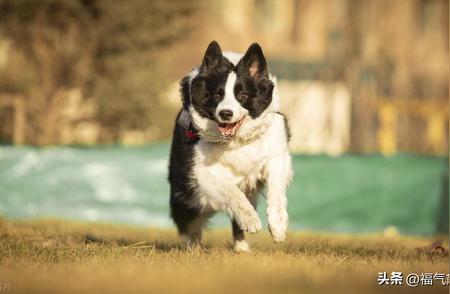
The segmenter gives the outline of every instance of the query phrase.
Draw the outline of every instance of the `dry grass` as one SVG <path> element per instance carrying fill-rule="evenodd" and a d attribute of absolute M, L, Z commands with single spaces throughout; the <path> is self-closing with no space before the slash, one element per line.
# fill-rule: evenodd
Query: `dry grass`
<path fill-rule="evenodd" d="M 396 286 L 378 287 L 376 274 L 380 271 L 402 271 L 406 273 L 437 272 L 448 273 L 448 257 L 441 255 L 430 256 L 416 251 L 416 247 L 429 245 L 435 238 L 416 238 L 401 236 L 385 237 L 373 234 L 363 236 L 293 232 L 289 234 L 286 242 L 280 245 L 273 244 L 266 231 L 250 238 L 254 253 L 248 254 L 238 254 L 231 251 L 230 231 L 210 231 L 206 233 L 203 249 L 193 251 L 185 250 L 173 230 L 145 229 L 114 225 L 78 223 L 51 220 L 16 222 L 2 220 L 0 224 L 0 283 L 8 283 L 10 289 L 2 290 L 14 293 L 50 293 L 110 292 L 131 293 L 141 292 L 164 293 L 313 293 L 410 292 L 411 288 Z M 425 287 L 415 288 L 415 292 L 448 293 L 448 288 L 442 286 Z M 443 246 L 448 248 L 448 241 Z"/>

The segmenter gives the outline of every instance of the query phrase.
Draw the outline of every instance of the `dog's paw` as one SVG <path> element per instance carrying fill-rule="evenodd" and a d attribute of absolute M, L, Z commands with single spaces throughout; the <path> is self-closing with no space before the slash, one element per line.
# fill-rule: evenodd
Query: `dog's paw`
<path fill-rule="evenodd" d="M 281 211 L 271 211 L 269 210 L 267 215 L 268 217 L 268 227 L 271 234 L 273 240 L 277 243 L 283 242 L 284 241 L 286 237 L 286 233 L 288 225 L 288 215 L 286 211 L 285 210 Z"/>
<path fill-rule="evenodd" d="M 237 216 L 235 218 L 237 222 L 241 229 L 249 233 L 255 233 L 261 230 L 262 229 L 262 225 L 258 215 L 257 215 L 256 211 L 252 210 L 254 211 L 249 211 L 246 213 L 241 213 Z"/>
<path fill-rule="evenodd" d="M 236 252 L 251 252 L 249 244 L 244 240 L 236 240 L 235 242 L 234 240 L 233 250 Z"/>
<path fill-rule="evenodd" d="M 286 237 L 286 233 L 284 230 L 280 230 L 269 225 L 269 230 L 271 234 L 272 238 L 275 243 L 280 243 L 284 241 Z"/>

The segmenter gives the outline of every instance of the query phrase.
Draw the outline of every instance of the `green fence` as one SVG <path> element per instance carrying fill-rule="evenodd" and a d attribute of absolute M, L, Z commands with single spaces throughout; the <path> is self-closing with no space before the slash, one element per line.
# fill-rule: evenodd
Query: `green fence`
<path fill-rule="evenodd" d="M 172 227 L 168 214 L 167 160 L 169 147 L 166 143 L 136 148 L 130 148 L 114 146 L 89 148 L 55 147 L 42 149 L 27 147 L 0 147 L 0 215 L 11 218 L 57 217 L 82 220 L 123 223 L 151 226 Z M 401 155 L 392 157 L 349 155 L 338 157 L 295 155 L 294 160 L 295 177 L 288 191 L 291 229 L 349 232 L 368 232 L 381 231 L 393 225 L 402 233 L 413 234 L 429 234 L 448 229 L 448 162 L 446 158 Z M 211 221 L 211 227 L 228 226 L 228 221 L 224 215 L 218 215 Z M 260 215 L 264 215 L 264 201 L 260 201 Z"/>

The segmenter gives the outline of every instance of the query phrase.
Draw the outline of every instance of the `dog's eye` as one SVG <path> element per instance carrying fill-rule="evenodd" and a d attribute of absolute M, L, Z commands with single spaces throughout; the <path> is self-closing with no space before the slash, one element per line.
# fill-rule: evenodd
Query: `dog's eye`
<path fill-rule="evenodd" d="M 216 93 L 214 96 L 215 99 L 221 99 L 222 96 L 220 95 L 222 94 Z"/>
<path fill-rule="evenodd" d="M 244 93 L 239 93 L 237 97 L 239 99 L 237 100 L 244 101 L 247 99 L 248 99 L 248 95 Z"/>

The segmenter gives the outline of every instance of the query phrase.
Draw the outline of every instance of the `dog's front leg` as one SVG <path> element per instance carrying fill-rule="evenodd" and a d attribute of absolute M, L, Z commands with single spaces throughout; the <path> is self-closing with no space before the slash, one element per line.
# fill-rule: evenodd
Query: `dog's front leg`
<path fill-rule="evenodd" d="M 217 211 L 221 210 L 227 212 L 231 218 L 235 220 L 241 229 L 250 233 L 255 233 L 261 230 L 262 226 L 258 215 L 253 206 L 242 191 L 235 184 L 236 181 L 230 173 L 225 169 L 215 166 L 210 166 L 196 170 L 196 177 L 199 184 L 201 200 L 205 205 L 210 206 L 213 210 Z"/>
<path fill-rule="evenodd" d="M 268 176 L 267 181 L 267 211 L 266 209 L 269 230 L 275 242 L 281 242 L 285 239 L 288 222 L 286 188 L 292 176 L 291 158 L 289 154 L 284 154 L 273 158 L 268 162 L 267 167 Z"/>
<path fill-rule="evenodd" d="M 241 229 L 250 233 L 255 233 L 261 230 L 262 226 L 261 222 L 257 213 L 253 206 L 247 198 L 243 192 L 241 192 L 237 187 L 232 189 L 226 208 L 227 211 L 231 218 L 235 220 Z"/>
<path fill-rule="evenodd" d="M 231 219 L 235 220 L 241 229 L 250 233 L 255 233 L 261 230 L 262 226 L 261 222 L 257 213 L 253 206 L 242 191 L 236 186 L 232 186 L 222 185 L 224 182 L 217 182 L 215 191 L 213 192 L 215 196 L 209 200 L 209 203 L 218 210 L 222 210 L 228 213 Z"/>

